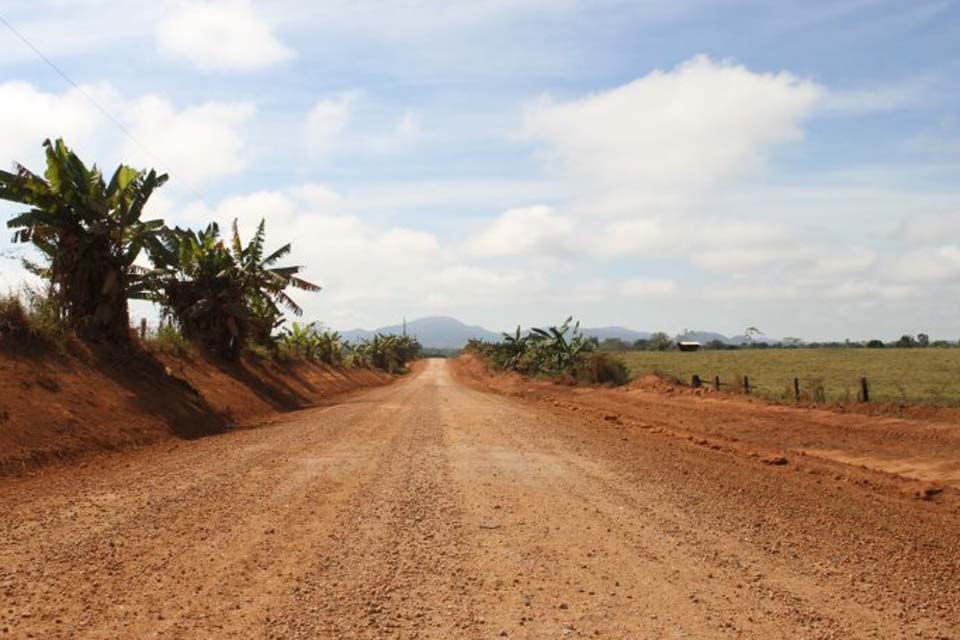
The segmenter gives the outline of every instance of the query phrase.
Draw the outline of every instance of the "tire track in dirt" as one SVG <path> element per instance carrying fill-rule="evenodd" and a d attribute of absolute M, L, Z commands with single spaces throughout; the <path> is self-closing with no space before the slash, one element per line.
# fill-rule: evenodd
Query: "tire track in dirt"
<path fill-rule="evenodd" d="M 271 584 L 293 579 L 299 567 L 300 547 L 351 490 L 379 443 L 385 416 L 370 411 L 380 404 L 354 400 L 332 408 L 302 412 L 282 425 L 197 442 L 140 465 L 139 455 L 123 456 L 137 461 L 130 466 L 108 464 L 114 477 L 93 473 L 89 478 L 33 479 L 4 494 L 16 497 L 0 549 L 0 585 L 6 585 L 5 600 L 19 619 L 11 620 L 0 610 L 0 631 L 6 622 L 40 637 L 101 637 L 138 636 L 141 630 L 169 630 L 176 636 L 198 626 L 212 625 L 222 638 L 232 634 L 230 621 L 236 621 L 236 637 L 247 637 L 243 630 L 262 605 L 270 608 Z M 371 392 L 386 398 L 398 391 L 391 388 Z M 43 494 L 35 502 L 28 499 L 33 493 Z M 326 428 L 316 428 L 320 419 Z"/>
<path fill-rule="evenodd" d="M 265 635 L 272 638 L 465 638 L 478 637 L 482 624 L 473 609 L 470 595 L 475 578 L 464 571 L 466 557 L 460 497 L 452 485 L 444 431 L 447 424 L 437 420 L 436 408 L 441 401 L 434 381 L 437 371 L 429 371 L 414 383 L 418 393 L 392 406 L 387 420 L 395 432 L 373 474 L 367 478 L 332 526 L 329 543 L 316 550 L 318 561 L 292 595 L 293 606 L 286 608 L 268 622 Z"/>

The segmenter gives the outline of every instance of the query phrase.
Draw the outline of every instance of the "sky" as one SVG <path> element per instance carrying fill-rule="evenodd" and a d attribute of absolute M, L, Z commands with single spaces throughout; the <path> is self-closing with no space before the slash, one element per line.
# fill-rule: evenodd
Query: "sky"
<path fill-rule="evenodd" d="M 61 136 L 81 157 L 111 173 L 119 162 L 167 171 L 171 178 L 150 203 L 149 212 L 172 225 L 199 227 L 214 219 L 226 229 L 234 218 L 245 235 L 264 217 L 270 247 L 293 242 L 292 260 L 324 291 L 297 295 L 309 318 L 336 328 L 374 327 L 428 315 L 448 315 L 495 330 L 557 323 L 572 314 L 586 326 L 620 325 L 640 330 L 712 330 L 734 335 L 753 325 L 770 335 L 820 339 L 887 339 L 921 331 L 942 339 L 960 339 L 960 2 L 952 0 L 475 0 L 467 4 L 437 0 L 213 1 L 0 0 L 0 14 L 76 85 L 72 85 L 0 23 L 0 163 L 42 170 L 42 140 Z M 0 237 L 0 288 L 15 289 L 26 277 L 17 260 L 29 251 Z M 0 202 L 3 219 L 19 210 Z"/>

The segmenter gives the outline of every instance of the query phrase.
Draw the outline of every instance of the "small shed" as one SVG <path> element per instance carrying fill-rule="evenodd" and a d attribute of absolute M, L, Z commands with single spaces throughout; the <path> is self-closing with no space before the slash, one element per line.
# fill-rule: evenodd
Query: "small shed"
<path fill-rule="evenodd" d="M 702 344 L 697 341 L 679 341 L 677 344 L 679 350 L 685 352 L 693 352 L 698 351 L 702 348 Z"/>

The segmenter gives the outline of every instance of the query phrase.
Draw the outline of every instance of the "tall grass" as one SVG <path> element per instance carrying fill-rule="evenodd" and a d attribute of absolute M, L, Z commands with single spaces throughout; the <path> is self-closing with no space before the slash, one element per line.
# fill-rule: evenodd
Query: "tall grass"
<path fill-rule="evenodd" d="M 62 311 L 55 296 L 42 289 L 24 284 L 18 291 L 0 295 L 0 341 L 8 343 L 15 341 L 41 343 L 60 349 L 64 347 L 71 333 L 63 317 Z"/>

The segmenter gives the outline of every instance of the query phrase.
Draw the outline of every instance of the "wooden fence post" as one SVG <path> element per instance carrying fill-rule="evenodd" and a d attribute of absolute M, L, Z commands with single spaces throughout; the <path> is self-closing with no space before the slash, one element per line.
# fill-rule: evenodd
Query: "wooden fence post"
<path fill-rule="evenodd" d="M 694 388 L 699 388 L 702 386 L 702 382 L 699 376 L 700 375 L 694 374 L 692 377 L 691 386 Z"/>
<path fill-rule="evenodd" d="M 868 381 L 866 377 L 861 377 L 860 384 L 861 382 L 861 401 L 865 403 L 869 401 L 869 386 Z"/>
<path fill-rule="evenodd" d="M 800 383 L 798 378 L 794 378 L 793 382 L 796 402 L 800 403 Z"/>
<path fill-rule="evenodd" d="M 719 392 L 721 387 L 721 383 L 719 375 L 714 376 L 714 385 L 715 391 Z"/>
<path fill-rule="evenodd" d="M 743 380 L 743 385 L 745 394 L 748 395 L 750 394 L 750 384 L 748 376 L 744 375 Z"/>

